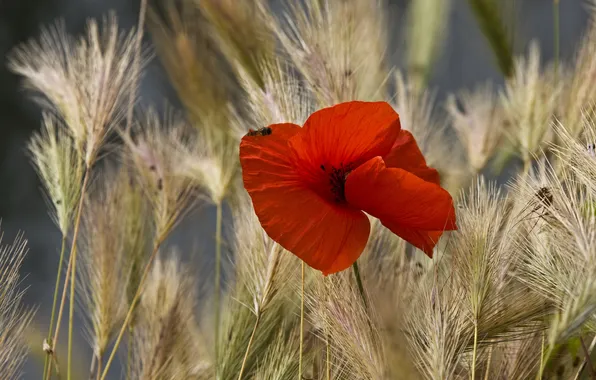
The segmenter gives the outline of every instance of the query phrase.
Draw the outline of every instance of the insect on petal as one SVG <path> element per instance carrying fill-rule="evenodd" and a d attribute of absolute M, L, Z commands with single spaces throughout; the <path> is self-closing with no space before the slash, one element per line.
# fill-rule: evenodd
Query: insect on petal
<path fill-rule="evenodd" d="M 360 256 L 367 242 L 370 230 L 368 218 L 361 211 L 347 207 L 342 207 L 328 202 L 302 183 L 288 157 L 287 138 L 300 131 L 300 127 L 292 124 L 278 124 L 270 126 L 272 132 L 268 135 L 244 136 L 240 146 L 240 157 L 244 185 L 252 200 L 255 212 L 263 228 L 271 238 L 303 260 L 310 266 L 328 275 L 347 268 Z"/>

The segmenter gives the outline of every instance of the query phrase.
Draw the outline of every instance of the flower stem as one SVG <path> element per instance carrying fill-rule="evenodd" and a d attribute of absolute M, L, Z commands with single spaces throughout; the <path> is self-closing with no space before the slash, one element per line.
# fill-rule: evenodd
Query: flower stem
<path fill-rule="evenodd" d="M 304 326 L 304 299 L 305 277 L 305 264 L 306 263 L 302 262 L 301 271 L 301 300 L 300 323 L 300 332 L 299 355 L 299 363 L 298 380 L 302 380 L 302 372 L 303 350 Z"/>
<path fill-rule="evenodd" d="M 477 320 L 474 327 L 474 337 L 473 348 L 472 361 L 471 376 L 471 380 L 475 380 L 476 362 L 477 358 L 478 330 L 478 325 Z"/>
<path fill-rule="evenodd" d="M 49 329 L 48 334 L 47 341 L 52 351 L 48 352 L 45 357 L 43 377 L 45 380 L 46 373 L 51 367 L 51 362 L 50 357 L 53 353 L 54 347 L 53 348 L 52 335 L 55 318 L 55 313 L 57 304 L 60 281 L 66 243 L 66 234 L 62 235 L 60 255 L 57 273 L 56 278 L 52 309 Z"/>
<path fill-rule="evenodd" d="M 353 269 L 357 284 L 359 292 L 366 310 L 368 310 L 368 304 L 365 293 L 363 285 L 360 274 L 359 268 L 357 262 L 354 262 L 353 266 Z"/>
<path fill-rule="evenodd" d="M 148 275 L 152 266 L 152 264 L 156 257 L 164 237 L 160 237 L 156 242 L 150 257 L 146 265 L 138 286 L 130 305 L 122 326 L 118 334 L 111 352 L 102 374 L 100 380 L 105 380 L 109 369 L 117 351 L 119 345 L 131 319 L 137 303 L 140 297 Z"/>
<path fill-rule="evenodd" d="M 74 302 L 75 294 L 76 272 L 77 240 L 84 200 L 90 175 L 90 166 L 88 165 L 84 174 L 84 175 L 79 202 L 73 233 L 73 240 L 71 246 L 69 259 L 71 266 L 71 281 L 69 311 L 68 351 L 67 362 L 67 380 L 71 380 L 72 358 L 73 325 L 74 319 Z M 62 296 L 66 296 L 64 292 Z M 65 282 L 65 289 L 67 285 Z M 58 320 L 58 326 L 60 323 Z"/>
<path fill-rule="evenodd" d="M 257 313 L 257 314 L 254 326 L 247 346 L 243 360 L 241 368 L 239 373 L 238 380 L 241 380 L 245 367 L 248 357 L 251 346 L 260 321 L 260 313 Z"/>
<path fill-rule="evenodd" d="M 220 317 L 221 275 L 221 241 L 222 219 L 222 203 L 218 201 L 216 211 L 216 221 L 215 244 L 215 273 L 214 296 L 215 318 L 214 334 L 215 334 L 215 364 L 216 378 L 219 370 L 219 333 Z"/>

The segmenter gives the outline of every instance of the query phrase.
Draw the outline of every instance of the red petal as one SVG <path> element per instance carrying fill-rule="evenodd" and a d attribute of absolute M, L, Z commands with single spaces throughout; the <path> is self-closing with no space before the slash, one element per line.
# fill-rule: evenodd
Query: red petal
<path fill-rule="evenodd" d="M 428 167 L 424 157 L 417 144 L 413 136 L 409 131 L 401 130 L 389 154 L 383 157 L 386 166 L 390 168 L 401 168 L 425 180 L 433 183 L 440 184 L 439 174 L 435 169 Z"/>
<path fill-rule="evenodd" d="M 267 136 L 244 136 L 240 146 L 240 157 L 245 187 L 251 197 L 255 211 L 264 229 L 271 238 L 306 262 L 310 266 L 321 271 L 325 274 L 333 273 L 347 268 L 360 256 L 367 242 L 370 230 L 368 218 L 360 211 L 345 206 L 331 204 L 303 185 L 288 157 L 287 138 L 299 131 L 301 127 L 291 124 L 271 125 L 272 133 Z"/>
<path fill-rule="evenodd" d="M 360 209 L 378 218 L 384 225 L 403 238 L 426 252 L 432 251 L 435 242 L 423 237 L 422 232 L 450 230 L 456 229 L 455 214 L 452 198 L 448 192 L 437 185 L 423 180 L 413 174 L 398 168 L 387 168 L 380 156 L 370 160 L 349 174 L 346 181 L 345 190 L 346 199 L 349 205 Z"/>
<path fill-rule="evenodd" d="M 305 180 L 310 183 L 317 183 L 324 179 L 321 174 L 321 166 L 338 168 L 347 166 L 356 167 L 374 157 L 388 154 L 399 134 L 400 128 L 399 116 L 387 102 L 370 102 L 352 101 L 319 110 L 311 115 L 306 122 L 302 132 L 290 140 L 290 145 L 294 153 L 298 169 Z"/>

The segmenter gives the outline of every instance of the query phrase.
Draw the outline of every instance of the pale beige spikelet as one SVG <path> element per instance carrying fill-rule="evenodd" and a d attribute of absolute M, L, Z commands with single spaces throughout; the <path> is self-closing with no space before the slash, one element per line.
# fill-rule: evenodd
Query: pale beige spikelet
<path fill-rule="evenodd" d="M 436 380 L 457 378 L 462 370 L 458 360 L 470 339 L 472 330 L 471 325 L 463 305 L 465 295 L 463 291 L 449 283 L 449 275 L 437 268 L 433 268 L 417 285 L 418 289 L 407 312 L 404 326 L 410 349 L 416 364 L 424 378 Z"/>
<path fill-rule="evenodd" d="M 43 114 L 43 123 L 41 132 L 34 134 L 29 143 L 28 147 L 35 167 L 46 191 L 49 202 L 52 208 L 52 217 L 59 228 L 63 236 L 67 236 L 78 204 L 84 168 L 82 160 L 78 154 L 74 141 L 67 131 L 64 125 L 48 112 Z"/>
<path fill-rule="evenodd" d="M 292 72 L 292 67 L 278 59 L 268 61 L 263 61 L 260 67 L 263 76 L 264 84 L 256 83 L 246 72 L 240 72 L 240 82 L 245 91 L 251 118 L 248 122 L 240 114 L 235 120 L 240 134 L 245 134 L 248 128 L 258 129 L 270 124 L 291 122 L 301 126 L 315 109 L 314 100 L 297 75 Z"/>
<path fill-rule="evenodd" d="M 22 281 L 19 271 L 27 252 L 26 241 L 21 232 L 15 236 L 13 243 L 0 246 L 0 369 L 1 377 L 7 379 L 19 379 L 23 377 L 23 365 L 27 357 L 28 350 L 26 340 L 27 329 L 34 315 L 34 310 L 24 306 L 22 301 L 24 290 L 19 289 Z M 3 237 L 0 233 L 0 242 Z"/>
<path fill-rule="evenodd" d="M 153 266 L 138 307 L 138 318 L 133 337 L 133 379 L 159 379 L 170 380 L 205 379 L 209 373 L 210 366 L 208 359 L 202 351 L 202 344 L 195 315 L 196 301 L 196 282 L 190 270 L 184 267 L 174 251 L 168 259 L 158 258 Z"/>
<path fill-rule="evenodd" d="M 432 72 L 432 67 L 435 61 L 441 52 L 442 46 L 447 36 L 447 29 L 451 8 L 451 0 L 416 0 L 411 2 L 408 11 L 407 58 L 408 72 L 416 90 L 419 91 L 424 89 Z"/>
<path fill-rule="evenodd" d="M 431 91 L 418 91 L 415 87 L 410 78 L 406 78 L 403 73 L 397 71 L 394 76 L 395 92 L 392 104 L 394 108 L 399 115 L 402 129 L 410 131 L 414 136 L 429 166 L 438 170 L 441 175 L 442 186 L 455 194 L 461 186 L 461 178 L 468 175 L 463 156 L 459 149 L 453 149 L 458 144 L 452 134 L 447 133 L 447 123 L 437 113 L 435 105 L 435 97 Z"/>
<path fill-rule="evenodd" d="M 578 137 L 583 127 L 583 113 L 592 109 L 596 100 L 596 89 L 591 85 L 596 75 L 596 8 L 592 2 L 590 12 L 590 17 L 587 30 L 581 42 L 575 59 L 565 76 L 561 78 L 563 87 L 559 111 L 561 121 L 569 132 L 574 137 Z"/>
<path fill-rule="evenodd" d="M 452 95 L 448 98 L 446 106 L 451 118 L 452 125 L 466 153 L 469 166 L 473 173 L 478 173 L 485 167 L 494 154 L 503 136 L 504 128 L 503 112 L 500 106 L 495 92 L 490 84 L 478 88 L 474 92 L 465 91 L 457 96 Z"/>
<path fill-rule="evenodd" d="M 235 261 L 237 281 L 243 281 L 247 291 L 251 294 L 253 299 L 250 305 L 255 316 L 260 316 L 272 302 L 276 302 L 278 297 L 287 297 L 291 287 L 299 268 L 299 260 L 292 254 L 268 237 L 259 222 L 248 197 L 244 197 L 242 205 L 235 213 L 234 221 L 236 236 L 234 247 L 236 254 Z"/>
<path fill-rule="evenodd" d="M 552 305 L 554 312 L 548 322 L 545 346 L 545 357 L 549 360 L 557 346 L 587 329 L 592 330 L 596 308 L 596 274 L 596 232 L 594 212 L 594 194 L 583 184 L 575 179 L 568 170 L 561 170 L 556 177 L 553 167 L 547 167 L 542 178 L 542 188 L 548 189 L 548 197 L 542 196 L 539 225 L 529 231 L 529 243 L 521 247 L 527 251 L 527 258 L 519 270 L 519 278 L 544 299 L 545 305 Z M 532 186 L 520 187 L 521 191 L 528 188 L 531 192 Z"/>
<path fill-rule="evenodd" d="M 182 151 L 182 147 L 187 147 L 192 140 L 193 132 L 181 118 L 171 114 L 163 122 L 154 110 L 150 109 L 145 112 L 145 116 L 132 130 L 121 133 L 126 145 L 126 153 L 137 174 L 137 179 L 143 187 L 145 194 L 151 205 L 153 213 L 153 221 L 156 232 L 156 241 L 161 243 L 173 229 L 192 208 L 196 202 L 196 189 L 193 182 L 186 174 L 184 165 L 187 157 Z"/>
<path fill-rule="evenodd" d="M 142 227 L 146 220 L 142 219 L 148 215 L 141 210 L 137 210 L 130 183 L 131 179 L 125 168 L 108 167 L 101 172 L 102 180 L 97 182 L 93 194 L 87 201 L 83 218 L 81 253 L 81 278 L 80 285 L 77 289 L 88 320 L 87 334 L 96 358 L 101 359 L 123 319 L 129 307 L 127 290 L 129 289 L 132 271 L 144 261 L 136 256 L 147 255 L 147 241 L 153 240 L 148 229 Z M 144 231 L 147 235 L 143 236 Z"/>
<path fill-rule="evenodd" d="M 558 170 L 566 170 L 573 173 L 576 178 L 590 190 L 592 194 L 596 194 L 596 118 L 592 115 L 588 113 L 583 113 L 581 120 L 582 124 L 581 130 L 577 133 L 567 128 L 567 124 L 562 122 L 556 123 L 554 127 L 559 143 L 551 147 L 551 149 L 559 160 L 558 163 Z"/>
<path fill-rule="evenodd" d="M 148 24 L 157 50 L 157 54 L 165 68 L 166 72 L 187 112 L 188 117 L 197 127 L 214 130 L 209 134 L 215 134 L 220 132 L 228 116 L 228 105 L 232 84 L 223 61 L 219 56 L 220 52 L 211 35 L 205 19 L 201 15 L 197 4 L 192 0 L 185 0 L 178 6 L 172 3 L 166 5 L 163 18 L 154 8 L 149 10 Z"/>
<path fill-rule="evenodd" d="M 289 331 L 282 327 L 260 362 L 252 378 L 255 380 L 291 380 L 295 379 L 298 372 L 299 361 L 297 359 L 299 355 L 299 334 L 296 329 Z"/>
<path fill-rule="evenodd" d="M 374 311 L 369 305 L 364 303 L 362 296 L 359 291 L 352 271 L 346 271 L 326 277 L 317 276 L 313 280 L 313 285 L 306 299 L 310 312 L 309 319 L 320 339 L 329 341 L 332 360 L 331 364 L 334 375 L 341 378 L 376 379 L 384 378 L 387 367 L 383 343 L 378 328 L 378 319 Z"/>
<path fill-rule="evenodd" d="M 452 234 L 447 249 L 452 258 L 454 280 L 466 295 L 465 305 L 468 310 L 470 319 L 477 330 L 478 339 L 501 339 L 513 336 L 524 327 L 529 329 L 538 322 L 543 313 L 542 303 L 540 299 L 531 297 L 512 274 L 521 260 L 519 253 L 516 249 L 519 245 L 519 241 L 524 239 L 526 231 L 521 226 L 516 217 L 510 215 L 511 207 L 494 184 L 488 184 L 481 178 L 463 199 L 458 216 L 458 230 Z"/>
<path fill-rule="evenodd" d="M 131 74 L 135 51 L 134 47 L 135 33 L 131 32 L 125 35 L 119 29 L 114 14 L 103 22 L 101 30 L 97 22 L 93 20 L 87 24 L 87 37 L 76 40 L 66 36 L 65 25 L 60 23 L 44 31 L 39 41 L 32 41 L 17 48 L 11 56 L 10 65 L 13 71 L 25 77 L 27 86 L 41 93 L 47 100 L 46 104 L 63 119 L 68 127 L 87 166 L 91 166 L 107 136 L 124 117 L 130 91 L 136 82 Z M 141 63 L 146 61 L 144 53 Z"/>
<path fill-rule="evenodd" d="M 355 0 L 341 1 L 331 1 L 307 0 L 304 5 L 297 3 L 288 4 L 291 11 L 282 21 L 270 21 L 271 25 L 286 51 L 300 72 L 305 78 L 309 87 L 315 95 L 320 106 L 327 106 L 356 99 L 369 101 L 383 99 L 386 95 L 386 86 L 389 74 L 384 61 L 387 47 L 387 29 L 384 3 L 380 1 Z"/>
<path fill-rule="evenodd" d="M 484 369 L 484 378 L 493 379 L 500 379 L 523 380 L 536 377 L 538 370 L 541 352 L 542 341 L 541 334 L 531 334 L 522 339 L 501 343 L 494 344 L 488 348 L 488 359 L 490 362 Z"/>
<path fill-rule="evenodd" d="M 294 289 L 297 285 L 298 259 L 270 239 L 264 232 L 258 221 L 248 197 L 244 195 L 233 210 L 236 230 L 233 246 L 235 257 L 234 285 L 226 296 L 222 317 L 222 327 L 219 346 L 221 350 L 220 355 L 219 374 L 222 379 L 237 379 L 244 362 L 243 378 L 249 378 L 266 356 L 275 355 L 269 351 L 280 334 L 287 336 L 296 328 L 298 322 Z"/>
<path fill-rule="evenodd" d="M 219 139 L 199 131 L 190 138 L 190 143 L 180 144 L 179 148 L 181 164 L 180 170 L 194 185 L 202 190 L 208 200 L 214 204 L 220 204 L 229 197 L 234 195 L 241 189 L 241 185 L 238 181 L 240 168 L 239 161 L 239 140 L 231 134 Z"/>
<path fill-rule="evenodd" d="M 501 103 L 503 107 L 505 120 L 510 125 L 506 132 L 514 144 L 516 152 L 523 161 L 526 171 L 534 158 L 547 143 L 552 140 L 553 134 L 551 128 L 561 92 L 561 83 L 555 81 L 551 72 L 542 69 L 540 65 L 540 51 L 537 43 L 532 43 L 527 57 L 518 58 L 515 63 L 514 74 L 506 83 L 505 89 L 501 96 Z"/>
<path fill-rule="evenodd" d="M 263 17 L 271 12 L 265 0 L 258 0 L 238 2 L 234 0 L 187 0 L 199 7 L 209 22 L 217 43 L 228 62 L 237 74 L 241 71 L 246 73 L 261 87 L 265 82 L 260 68 L 261 62 L 267 62 L 275 56 L 276 43 L 275 36 Z"/>

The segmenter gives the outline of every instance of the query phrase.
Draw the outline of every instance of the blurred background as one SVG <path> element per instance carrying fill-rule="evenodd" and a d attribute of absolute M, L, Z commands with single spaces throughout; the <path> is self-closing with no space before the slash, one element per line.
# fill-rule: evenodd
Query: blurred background
<path fill-rule="evenodd" d="M 0 53 L 3 61 L 0 65 L 0 210 L 1 228 L 4 233 L 3 242 L 11 242 L 18 231 L 24 231 L 29 242 L 29 253 L 22 270 L 27 276 L 22 284 L 28 288 L 25 300 L 30 305 L 39 305 L 36 321 L 46 321 L 48 317 L 56 271 L 60 234 L 49 218 L 40 185 L 26 153 L 26 143 L 32 133 L 40 127 L 41 117 L 39 109 L 22 89 L 21 79 L 7 70 L 5 56 L 14 46 L 39 35 L 41 25 L 48 24 L 59 18 L 64 19 L 71 34 L 82 34 L 87 19 L 100 17 L 110 10 L 116 11 L 121 27 L 128 28 L 138 23 L 139 0 L 0 0 Z M 503 80 L 493 55 L 469 7 L 467 0 L 452 0 L 452 5 L 445 17 L 447 21 L 446 40 L 439 54 L 429 80 L 430 87 L 434 89 L 439 100 L 451 92 L 471 88 L 486 81 L 502 84 Z M 543 60 L 550 61 L 553 56 L 553 0 L 518 0 L 516 4 L 516 36 L 514 50 L 517 55 L 527 52 L 529 41 L 536 40 L 540 43 Z M 579 0 L 562 0 L 560 4 L 561 59 L 563 63 L 572 57 L 587 24 L 586 2 Z M 165 99 L 176 107 L 176 97 L 158 60 L 153 59 L 144 76 L 140 93 L 143 104 L 163 104 Z M 402 67 L 406 64 L 404 33 L 406 12 L 413 0 L 388 0 L 391 44 L 391 49 L 388 53 L 392 63 Z M 198 221 L 184 225 L 180 232 L 184 243 L 198 243 L 202 247 L 199 251 L 212 252 L 209 248 L 212 237 L 211 223 L 202 224 Z M 37 370 L 29 364 L 27 378 L 39 378 L 33 375 Z M 273 8 L 279 11 L 283 9 L 279 1 L 273 1 Z M 210 262 L 210 257 L 200 257 L 198 262 Z M 146 35 L 145 43 L 150 45 L 150 36 Z"/>

